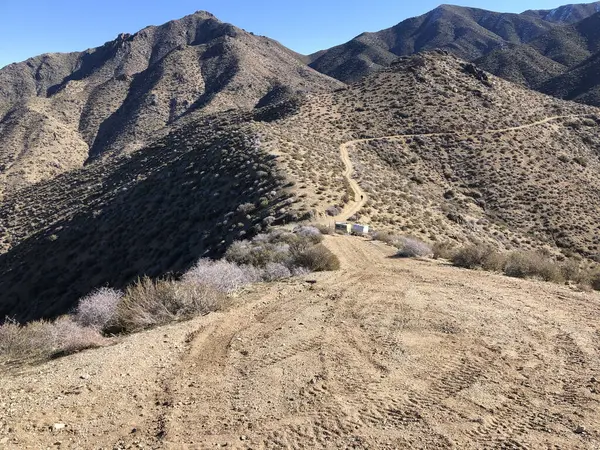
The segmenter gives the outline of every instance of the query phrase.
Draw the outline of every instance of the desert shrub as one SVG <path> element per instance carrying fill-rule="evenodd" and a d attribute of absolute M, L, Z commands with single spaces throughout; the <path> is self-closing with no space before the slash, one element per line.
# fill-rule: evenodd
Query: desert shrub
<path fill-rule="evenodd" d="M 299 226 L 294 229 L 294 234 L 300 238 L 306 239 L 312 243 L 315 244 L 322 242 L 324 238 L 322 234 L 319 229 L 313 226 Z"/>
<path fill-rule="evenodd" d="M 337 256 L 334 254 L 322 244 L 318 244 L 297 252 L 294 256 L 294 262 L 296 266 L 304 267 L 314 272 L 338 270 L 340 267 L 340 262 Z"/>
<path fill-rule="evenodd" d="M 291 272 L 292 276 L 295 277 L 304 276 L 310 274 L 311 272 L 308 268 L 299 266 L 295 266 L 297 267 L 292 267 Z"/>
<path fill-rule="evenodd" d="M 502 267 L 493 268 L 501 264 L 501 259 L 497 251 L 495 251 L 492 247 L 484 245 L 473 244 L 456 250 L 451 257 L 451 261 L 455 266 L 469 269 L 482 268 L 489 270 L 500 270 Z"/>
<path fill-rule="evenodd" d="M 225 255 L 226 260 L 241 266 L 265 267 L 269 262 L 286 263 L 289 258 L 289 245 L 285 243 L 279 242 L 275 243 L 267 241 L 236 241 L 230 246 Z"/>
<path fill-rule="evenodd" d="M 221 260 L 214 261 L 209 259 L 200 259 L 182 278 L 184 282 L 209 285 L 217 290 L 226 294 L 232 294 L 247 285 L 260 281 L 261 277 L 260 271 L 254 267 L 249 265 L 240 265 L 231 261 Z"/>
<path fill-rule="evenodd" d="M 427 244 L 419 240 L 413 238 L 403 237 L 400 241 L 399 249 L 396 256 L 404 258 L 424 257 L 432 255 L 432 251 L 431 247 Z"/>
<path fill-rule="evenodd" d="M 75 353 L 90 348 L 96 348 L 104 345 L 106 341 L 101 335 L 98 330 L 91 327 L 85 327 L 74 321 L 72 317 L 68 316 L 63 316 L 55 321 L 50 328 L 52 336 L 53 348 L 53 355 L 62 354 L 62 355 Z"/>
<path fill-rule="evenodd" d="M 545 281 L 550 281 L 559 282 L 564 280 L 560 266 L 550 258 L 538 252 L 525 252 L 517 251 L 510 254 L 507 259 L 504 269 L 504 273 L 508 276 L 520 278 L 539 278 Z"/>
<path fill-rule="evenodd" d="M 108 288 L 101 288 L 81 299 L 74 313 L 74 320 L 83 327 L 91 327 L 97 330 L 102 331 L 107 330 L 116 325 L 116 313 L 118 304 L 123 294 L 123 292 Z"/>
<path fill-rule="evenodd" d="M 437 242 L 432 246 L 433 258 L 436 259 L 448 259 L 448 260 L 452 259 L 453 255 L 455 251 L 455 247 L 452 243 L 448 242 Z"/>
<path fill-rule="evenodd" d="M 591 280 L 594 274 L 594 271 L 586 270 L 582 269 L 580 262 L 575 259 L 569 259 L 563 263 L 560 268 L 562 275 L 565 280 L 569 280 L 579 284 L 586 285 L 591 285 Z"/>
<path fill-rule="evenodd" d="M 139 280 L 127 288 L 119 304 L 117 320 L 122 331 L 131 332 L 190 318 L 196 315 L 203 314 L 220 309 L 225 303 L 225 295 L 209 285 L 192 282 L 177 282 L 170 280 L 162 280 L 154 281 L 146 277 Z"/>
<path fill-rule="evenodd" d="M 600 270 L 593 270 L 595 271 L 590 271 L 588 275 L 588 280 L 589 286 L 593 289 L 597 291 L 600 291 Z"/>
<path fill-rule="evenodd" d="M 64 316 L 54 322 L 46 321 L 37 321 L 22 325 L 10 320 L 0 326 L 0 360 L 7 362 L 34 362 L 50 358 L 56 355 L 75 353 L 75 352 L 104 345 L 106 341 L 102 337 L 97 330 L 89 327 L 84 327 L 75 322 L 69 316 Z"/>
<path fill-rule="evenodd" d="M 326 225 L 320 224 L 312 224 L 313 227 L 317 228 L 322 235 L 331 235 L 333 234 L 333 230 L 332 227 Z"/>
<path fill-rule="evenodd" d="M 341 208 L 337 206 L 331 206 L 326 209 L 326 214 L 333 217 L 337 216 L 342 213 L 342 208 Z"/>
<path fill-rule="evenodd" d="M 507 260 L 507 255 L 504 253 L 496 251 L 491 249 L 482 261 L 481 268 L 487 271 L 493 271 L 500 272 L 504 270 Z"/>
<path fill-rule="evenodd" d="M 286 265 L 279 263 L 268 263 L 262 271 L 262 279 L 265 281 L 270 282 L 288 278 L 292 277 L 292 273 Z"/>
<path fill-rule="evenodd" d="M 384 231 L 378 231 L 371 234 L 373 240 L 377 240 L 393 246 L 398 247 L 402 242 L 400 237 L 391 233 Z"/>

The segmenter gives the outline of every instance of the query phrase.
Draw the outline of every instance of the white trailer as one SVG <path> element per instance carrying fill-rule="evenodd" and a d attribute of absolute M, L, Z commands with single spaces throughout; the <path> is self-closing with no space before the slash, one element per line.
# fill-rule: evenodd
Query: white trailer
<path fill-rule="evenodd" d="M 362 235 L 364 235 L 369 233 L 369 225 L 355 224 L 352 227 L 352 233 Z"/>
<path fill-rule="evenodd" d="M 336 231 L 340 231 L 346 234 L 350 234 L 352 230 L 351 224 L 343 222 L 336 222 L 335 225 L 335 229 Z"/>

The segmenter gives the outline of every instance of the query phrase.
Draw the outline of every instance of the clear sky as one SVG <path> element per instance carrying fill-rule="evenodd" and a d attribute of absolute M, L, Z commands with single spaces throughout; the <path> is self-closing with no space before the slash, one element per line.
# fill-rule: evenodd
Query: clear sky
<path fill-rule="evenodd" d="M 306 54 L 345 42 L 364 31 L 375 31 L 389 27 L 409 17 L 423 14 L 446 0 L 361 0 L 123 0 L 0 0 L 0 67 L 43 53 L 76 51 L 98 46 L 124 32 L 133 33 L 148 25 L 158 25 L 170 20 L 182 17 L 197 10 L 205 10 L 214 14 L 220 19 L 257 34 L 269 36 L 298 52 Z M 499 11 L 521 12 L 527 9 L 550 9 L 570 2 L 566 0 L 478 0 L 445 2 Z"/>

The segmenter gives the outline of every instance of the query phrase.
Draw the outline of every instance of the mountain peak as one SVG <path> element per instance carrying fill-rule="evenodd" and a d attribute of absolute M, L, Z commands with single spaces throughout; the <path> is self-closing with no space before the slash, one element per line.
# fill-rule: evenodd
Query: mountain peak
<path fill-rule="evenodd" d="M 192 15 L 201 17 L 206 18 L 216 19 L 216 16 L 209 12 L 204 10 L 199 10 L 195 12 Z"/>

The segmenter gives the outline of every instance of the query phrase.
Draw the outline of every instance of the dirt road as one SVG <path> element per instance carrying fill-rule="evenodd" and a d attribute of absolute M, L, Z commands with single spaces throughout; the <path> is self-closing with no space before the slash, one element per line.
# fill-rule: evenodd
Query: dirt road
<path fill-rule="evenodd" d="M 403 134 L 371 138 L 358 139 L 347 142 L 340 145 L 340 158 L 344 164 L 345 168 L 343 175 L 352 190 L 354 194 L 354 198 L 349 200 L 344 206 L 341 212 L 330 219 L 334 221 L 346 221 L 360 211 L 360 209 L 367 203 L 368 196 L 353 178 L 354 167 L 349 155 L 349 151 L 355 144 L 372 142 L 382 140 L 387 140 L 400 141 L 405 144 L 405 140 L 410 138 L 421 137 L 452 136 L 460 135 L 471 136 L 500 133 L 505 133 L 513 131 L 517 131 L 545 124 L 556 120 L 574 118 L 588 117 L 588 115 L 563 115 L 549 117 L 532 123 L 508 128 L 484 130 L 477 132 L 449 132 L 417 134 Z"/>
<path fill-rule="evenodd" d="M 6 376 L 0 387 L 0 447 L 13 448 L 62 448 L 251 448 L 361 448 L 446 448 L 591 449 L 600 447 L 600 297 L 594 293 L 578 293 L 565 286 L 511 279 L 499 275 L 457 269 L 435 262 L 393 259 L 390 247 L 357 238 L 335 236 L 327 239 L 327 245 L 342 258 L 342 270 L 310 277 L 316 284 L 300 280 L 258 287 L 240 297 L 230 311 L 130 337 L 118 345 L 57 360 L 16 377 Z M 54 423 L 65 424 L 65 429 L 51 431 Z"/>
<path fill-rule="evenodd" d="M 360 209 L 364 206 L 368 199 L 367 194 L 362 189 L 353 177 L 354 167 L 349 155 L 348 149 L 358 141 L 351 141 L 340 146 L 340 157 L 345 166 L 343 174 L 354 194 L 354 198 L 349 200 L 344 206 L 342 211 L 337 216 L 333 217 L 333 221 L 346 221 L 360 211 Z"/>

